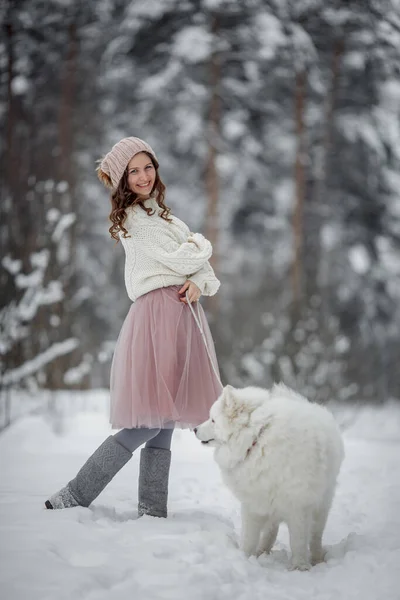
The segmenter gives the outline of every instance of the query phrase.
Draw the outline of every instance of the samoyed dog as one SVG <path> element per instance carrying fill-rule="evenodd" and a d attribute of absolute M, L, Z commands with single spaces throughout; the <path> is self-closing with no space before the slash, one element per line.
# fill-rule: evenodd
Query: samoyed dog
<path fill-rule="evenodd" d="M 286 523 L 289 531 L 291 552 L 291 569 L 308 570 L 311 566 L 324 560 L 322 536 L 335 491 L 336 481 L 344 455 L 342 438 L 332 414 L 322 406 L 312 403 L 283 384 L 277 384 L 270 390 L 253 387 L 236 389 L 229 385 L 224 388 L 221 395 L 211 408 L 209 419 L 194 430 L 197 437 L 202 443 L 215 447 L 215 459 L 221 470 L 224 481 L 241 503 L 242 530 L 241 535 L 241 549 L 249 556 L 270 552 L 276 539 L 280 523 Z"/>

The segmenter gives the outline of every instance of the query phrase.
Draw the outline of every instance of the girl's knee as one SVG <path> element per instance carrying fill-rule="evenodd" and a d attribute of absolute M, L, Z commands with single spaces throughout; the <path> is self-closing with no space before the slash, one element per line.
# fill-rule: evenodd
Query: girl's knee
<path fill-rule="evenodd" d="M 159 436 L 159 435 L 162 430 L 161 428 L 154 428 L 150 430 L 154 433 L 153 434 L 150 439 L 150 440 L 155 438 L 155 437 Z"/>
<path fill-rule="evenodd" d="M 163 449 L 170 449 L 171 444 L 171 440 L 173 432 L 173 429 L 160 429 L 158 434 L 152 438 L 146 443 L 146 447 L 158 448 Z"/>
<path fill-rule="evenodd" d="M 150 429 L 146 428 L 125 428 L 116 433 L 114 436 L 117 441 L 126 448 L 132 452 L 139 446 L 155 437 L 157 437 L 161 430 L 160 428 L 154 428 Z"/>

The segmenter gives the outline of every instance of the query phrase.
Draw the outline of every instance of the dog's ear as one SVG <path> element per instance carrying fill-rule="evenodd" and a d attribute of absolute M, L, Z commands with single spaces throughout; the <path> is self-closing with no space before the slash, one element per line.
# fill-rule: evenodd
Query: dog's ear
<path fill-rule="evenodd" d="M 235 388 L 230 385 L 226 385 L 223 391 L 223 398 L 227 413 L 232 414 L 237 412 L 238 404 L 235 392 Z"/>
<path fill-rule="evenodd" d="M 235 388 L 231 385 L 227 384 L 224 388 L 224 393 L 231 393 L 235 391 Z"/>
<path fill-rule="evenodd" d="M 228 384 L 228 385 L 225 386 L 223 390 L 223 395 L 225 402 L 228 402 L 232 400 L 235 396 L 234 394 L 235 390 L 232 386 Z"/>

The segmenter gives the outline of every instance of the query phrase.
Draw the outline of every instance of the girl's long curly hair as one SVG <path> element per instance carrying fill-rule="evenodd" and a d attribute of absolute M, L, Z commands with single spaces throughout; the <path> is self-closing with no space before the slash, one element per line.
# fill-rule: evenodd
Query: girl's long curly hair
<path fill-rule="evenodd" d="M 117 243 L 120 241 L 118 233 L 122 231 L 124 238 L 129 237 L 128 232 L 123 225 L 127 216 L 126 209 L 131 206 L 138 206 L 150 215 L 155 214 L 151 208 L 146 208 L 139 196 L 130 189 L 128 183 L 128 168 L 126 168 L 117 188 L 111 195 L 111 201 L 112 209 L 109 217 L 113 224 L 109 230 L 111 237 L 115 239 Z M 156 175 L 154 185 L 150 195 L 154 197 L 157 203 L 162 209 L 160 216 L 168 222 L 172 221 L 170 217 L 171 209 L 166 206 L 164 202 L 165 194 L 165 187 L 159 175 L 159 162 L 150 154 L 145 152 L 151 160 L 156 170 Z"/>

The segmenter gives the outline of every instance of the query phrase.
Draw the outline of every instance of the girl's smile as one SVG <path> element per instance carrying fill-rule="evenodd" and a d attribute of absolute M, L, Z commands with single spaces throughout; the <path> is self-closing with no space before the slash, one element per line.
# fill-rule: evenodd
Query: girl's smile
<path fill-rule="evenodd" d="M 128 164 L 128 184 L 131 190 L 139 196 L 145 199 L 149 197 L 152 191 L 156 177 L 156 172 L 152 161 L 148 155 L 144 152 L 140 152 L 133 157 Z"/>

